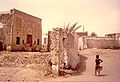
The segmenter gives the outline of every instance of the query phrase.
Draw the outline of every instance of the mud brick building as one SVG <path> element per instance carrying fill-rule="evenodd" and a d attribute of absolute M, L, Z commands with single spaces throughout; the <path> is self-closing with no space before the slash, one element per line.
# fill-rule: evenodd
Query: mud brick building
<path fill-rule="evenodd" d="M 109 34 L 106 34 L 105 37 L 114 38 L 115 39 L 119 39 L 120 37 L 120 33 L 113 33 Z"/>
<path fill-rule="evenodd" d="M 88 32 L 77 32 L 77 34 L 79 37 L 78 49 L 81 50 L 87 48 L 86 39 L 87 35 L 88 37 Z"/>
<path fill-rule="evenodd" d="M 13 50 L 30 50 L 28 51 L 35 50 L 40 50 L 42 45 L 42 32 L 41 19 L 37 17 L 33 16 L 23 12 L 16 9 L 11 9 L 10 11 L 6 12 L 0 12 L 0 23 L 4 24 L 3 25 L 3 33 L 4 31 L 5 40 L 3 44 L 7 45 L 6 46 L 6 49 Z"/>
<path fill-rule="evenodd" d="M 80 61 L 80 59 L 78 55 L 78 42 L 79 38 L 76 32 L 69 32 L 64 29 L 60 28 L 54 28 L 53 31 L 49 31 L 48 34 L 48 48 L 50 52 L 52 57 L 51 62 L 52 60 L 52 69 L 54 74 L 58 75 L 60 70 L 61 67 L 62 69 L 63 64 L 66 63 L 66 66 L 69 68 L 75 69 L 77 66 L 77 65 Z"/>

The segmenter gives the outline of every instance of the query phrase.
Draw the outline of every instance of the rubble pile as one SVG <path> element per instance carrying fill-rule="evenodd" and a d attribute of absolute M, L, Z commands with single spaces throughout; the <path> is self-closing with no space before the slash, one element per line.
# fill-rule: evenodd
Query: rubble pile
<path fill-rule="evenodd" d="M 8 53 L 0 54 L 0 67 L 22 67 L 31 68 L 36 70 L 40 70 L 46 73 L 47 75 L 48 71 L 49 73 L 51 69 L 49 63 L 51 56 L 50 58 L 50 53 L 48 52 L 44 53 L 36 52 L 12 52 Z"/>

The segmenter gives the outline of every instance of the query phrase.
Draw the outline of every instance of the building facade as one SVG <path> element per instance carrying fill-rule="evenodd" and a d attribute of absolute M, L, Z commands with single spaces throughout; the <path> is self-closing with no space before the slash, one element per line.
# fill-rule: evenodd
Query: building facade
<path fill-rule="evenodd" d="M 51 56 L 52 68 L 54 74 L 58 74 L 60 70 L 60 68 L 62 68 L 65 63 L 66 65 L 66 67 L 69 68 L 75 69 L 80 61 L 80 59 L 78 55 L 78 44 L 79 38 L 76 32 L 68 32 L 67 30 L 60 28 L 54 28 L 53 31 L 49 31 L 48 34 L 48 48 L 50 52 L 52 57 Z"/>
<path fill-rule="evenodd" d="M 15 50 L 40 50 L 42 46 L 42 32 L 41 19 L 31 15 L 25 13 L 21 11 L 15 9 L 11 9 L 8 13 L 0 13 L 0 21 L 3 25 L 4 34 L 5 36 L 5 40 L 4 44 L 6 45 L 6 49 Z"/>

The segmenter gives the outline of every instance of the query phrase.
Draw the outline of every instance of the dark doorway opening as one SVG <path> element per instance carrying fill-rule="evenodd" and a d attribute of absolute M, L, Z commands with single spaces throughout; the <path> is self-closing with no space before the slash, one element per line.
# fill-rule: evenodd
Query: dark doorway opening
<path fill-rule="evenodd" d="M 16 37 L 16 44 L 19 45 L 20 45 L 20 37 Z"/>
<path fill-rule="evenodd" d="M 27 34 L 27 44 L 30 44 L 30 48 L 32 45 L 32 35 Z"/>
<path fill-rule="evenodd" d="M 0 51 L 4 50 L 3 49 L 3 46 L 1 41 L 0 43 Z"/>
<path fill-rule="evenodd" d="M 37 39 L 37 45 L 39 45 L 39 39 Z"/>

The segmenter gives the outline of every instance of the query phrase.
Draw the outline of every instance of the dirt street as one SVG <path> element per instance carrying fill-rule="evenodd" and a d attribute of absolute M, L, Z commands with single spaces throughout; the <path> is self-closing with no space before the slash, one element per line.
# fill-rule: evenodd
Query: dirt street
<path fill-rule="evenodd" d="M 52 77 L 51 81 L 118 81 L 116 82 L 120 81 L 120 50 L 113 50 L 105 49 L 107 50 L 103 49 L 86 49 L 81 51 L 80 52 L 81 61 L 81 65 L 79 69 L 81 73 L 80 75 L 76 75 L 70 76 L 70 75 L 63 77 L 63 76 L 53 79 Z M 101 76 L 99 77 L 94 75 L 95 61 L 95 55 L 96 55 L 99 54 L 101 59 L 103 60 L 103 63 L 101 65 L 103 66 L 103 70 L 101 72 Z"/>
<path fill-rule="evenodd" d="M 116 82 L 120 81 L 120 50 L 116 50 L 102 49 L 87 49 L 83 50 L 79 52 L 80 56 L 80 60 L 81 62 L 79 67 L 78 70 L 81 73 L 74 75 L 72 75 L 68 74 L 64 76 L 54 77 L 48 77 L 50 76 L 44 77 L 45 76 L 40 74 L 44 74 L 38 69 L 36 69 L 37 67 L 38 66 L 34 67 L 36 65 L 24 67 L 0 67 L 0 79 L 1 81 L 6 80 L 11 80 L 24 82 L 23 81 L 31 82 L 32 80 L 32 82 L 35 81 L 33 82 L 40 81 L 48 81 L 48 82 L 52 81 L 56 82 L 54 81 L 68 81 L 66 82 L 71 81 L 118 81 Z M 94 75 L 95 61 L 95 55 L 96 55 L 99 54 L 101 59 L 103 60 L 103 63 L 101 65 L 103 66 L 103 70 L 101 72 L 101 76 L 99 77 Z"/>

